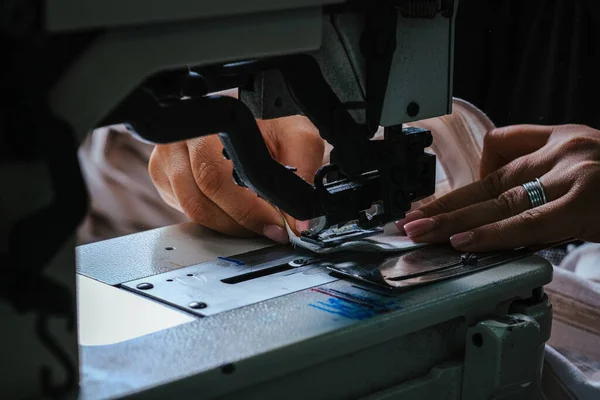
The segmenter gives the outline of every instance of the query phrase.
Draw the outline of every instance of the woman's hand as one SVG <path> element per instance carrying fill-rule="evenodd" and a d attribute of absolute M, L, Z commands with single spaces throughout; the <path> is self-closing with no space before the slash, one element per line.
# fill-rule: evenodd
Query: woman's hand
<path fill-rule="evenodd" d="M 281 214 L 271 205 L 256 195 L 253 191 L 236 185 L 232 178 L 233 164 L 222 156 L 223 147 L 217 135 L 212 135 L 167 145 L 157 145 L 150 158 L 149 171 L 155 185 L 164 201 L 171 206 L 183 212 L 194 222 L 219 232 L 237 236 L 263 235 L 279 243 L 288 243 L 288 237 Z M 306 117 L 293 116 L 267 121 L 257 120 L 266 144 L 273 158 L 282 164 L 297 168 L 297 174 L 311 183 L 317 170 L 323 163 L 324 143 L 315 127 Z M 285 217 L 293 228 L 296 222 L 291 217 Z"/>
<path fill-rule="evenodd" d="M 449 240 L 455 248 L 463 251 L 476 252 L 552 243 L 571 238 L 600 243 L 600 144 L 600 131 L 581 125 L 545 126 L 522 125 L 492 130 L 485 138 L 481 166 L 482 179 L 459 189 L 407 215 L 405 219 L 397 223 L 398 228 L 416 242 L 445 242 Z M 521 185 L 540 178 L 548 203 L 532 209 L 527 192 Z"/>

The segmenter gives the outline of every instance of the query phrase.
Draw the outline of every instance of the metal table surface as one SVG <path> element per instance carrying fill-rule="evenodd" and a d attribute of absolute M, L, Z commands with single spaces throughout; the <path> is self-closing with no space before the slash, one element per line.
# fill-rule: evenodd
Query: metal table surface
<path fill-rule="evenodd" d="M 204 398 L 224 395 L 279 378 L 302 375 L 314 365 L 323 364 L 421 332 L 423 337 L 397 355 L 391 350 L 380 352 L 379 361 L 393 366 L 395 376 L 426 373 L 430 365 L 455 357 L 461 346 L 454 338 L 435 333 L 445 324 L 469 324 L 485 315 L 500 311 L 516 299 L 530 297 L 532 290 L 551 282 L 552 268 L 546 261 L 534 256 L 470 275 L 421 287 L 391 296 L 378 293 L 350 282 L 341 280 L 204 318 L 198 318 L 123 290 L 115 286 L 121 283 L 213 259 L 220 256 L 226 257 L 268 246 L 269 242 L 261 239 L 249 240 L 227 238 L 189 224 L 183 224 L 80 247 L 76 253 L 80 277 L 79 295 L 81 375 L 81 399 L 111 398 L 139 394 L 153 399 L 184 393 Z M 316 399 L 342 395 L 335 379 L 344 379 L 343 389 L 348 397 L 363 390 L 364 380 L 387 382 L 398 378 L 378 368 L 362 367 L 360 379 L 332 374 L 329 378 L 331 385 L 316 392 L 309 380 L 289 398 L 301 398 L 309 393 Z M 366 298 L 371 307 L 364 307 L 349 299 Z M 395 356 L 386 361 L 387 353 Z"/>

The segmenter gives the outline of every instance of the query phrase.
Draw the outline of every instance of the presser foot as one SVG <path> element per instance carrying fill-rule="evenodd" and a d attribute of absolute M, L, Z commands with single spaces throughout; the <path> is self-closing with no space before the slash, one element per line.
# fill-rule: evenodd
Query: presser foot
<path fill-rule="evenodd" d="M 301 232 L 300 240 L 323 247 L 333 247 L 350 240 L 358 240 L 378 234 L 383 233 L 383 228 L 362 228 L 356 223 L 352 223 L 339 227 L 332 227 L 319 231 L 308 230 Z"/>

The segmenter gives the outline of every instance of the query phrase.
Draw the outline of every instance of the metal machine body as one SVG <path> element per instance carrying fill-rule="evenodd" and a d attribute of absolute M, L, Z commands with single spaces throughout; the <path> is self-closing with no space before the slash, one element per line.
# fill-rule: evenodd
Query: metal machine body
<path fill-rule="evenodd" d="M 457 278 L 397 292 L 331 276 L 323 266 L 278 270 L 273 267 L 311 255 L 282 246 L 271 247 L 266 241 L 226 238 L 189 224 L 184 224 L 78 247 L 78 266 L 80 287 L 81 339 L 81 398 L 164 398 L 323 399 L 346 398 L 377 399 L 475 399 L 489 398 L 534 399 L 538 395 L 544 345 L 550 334 L 551 308 L 541 288 L 551 280 L 552 268 L 545 260 L 533 255 Z M 187 298 L 175 308 L 166 302 L 154 300 L 173 285 L 188 287 L 177 292 Z M 109 290 L 100 298 L 92 286 L 101 286 Z M 135 328 L 144 323 L 158 324 L 144 332 Z M 111 331 L 128 332 L 132 335 L 115 339 Z M 230 285 L 239 289 L 222 290 L 226 276 Z M 164 316 L 164 310 L 149 310 L 150 306 L 168 310 L 173 316 Z"/>
<path fill-rule="evenodd" d="M 322 292 L 307 287 L 262 299 L 259 303 L 239 304 L 207 318 L 188 317 L 194 321 L 111 345 L 78 347 L 77 318 L 74 230 L 86 211 L 86 194 L 76 158 L 77 145 L 92 128 L 108 123 L 125 122 L 143 139 L 163 143 L 219 132 L 240 182 L 300 220 L 324 215 L 329 226 L 356 219 L 362 227 L 373 227 L 402 216 L 412 202 L 433 192 L 434 158 L 423 151 L 431 143 L 428 131 L 405 130 L 400 124 L 450 112 L 454 1 L 372 1 L 273 0 L 171 1 L 57 0 L 44 2 L 18 1 L 0 2 L 0 34 L 8 59 L 1 65 L 3 96 L 0 119 L 0 185 L 5 188 L 0 195 L 0 258 L 5 276 L 0 281 L 0 347 L 5 374 L 0 374 L 0 395 L 10 398 L 100 398 L 139 395 L 161 398 L 169 394 L 217 396 L 276 397 L 293 384 L 298 398 L 316 394 L 324 398 L 374 394 L 380 398 L 393 398 L 394 388 L 441 392 L 475 399 L 463 377 L 470 375 L 461 355 L 477 360 L 465 338 L 477 334 L 494 344 L 486 360 L 498 360 L 486 374 L 488 392 L 528 394 L 536 387 L 543 341 L 547 338 L 549 309 L 539 289 L 551 279 L 548 265 L 535 258 L 520 259 L 496 268 L 393 296 L 394 307 L 388 313 L 359 319 L 309 306 L 331 300 L 331 290 L 347 293 L 345 302 L 365 289 L 323 273 L 315 284 Z M 174 227 L 79 248 L 79 272 L 122 294 L 127 282 L 207 261 L 205 255 L 220 249 L 219 255 L 237 255 L 248 243 L 208 237 L 189 227 Z M 253 119 L 305 112 L 335 149 L 332 159 L 336 166 L 323 169 L 312 186 L 270 158 Z M 508 356 L 510 327 L 515 325 L 532 364 L 521 364 L 523 372 L 505 379 L 492 370 Z M 210 91 L 242 86 L 242 102 L 207 95 Z M 386 127 L 384 143 L 369 141 L 378 125 Z M 384 206 L 375 219 L 363 217 L 371 205 Z M 382 302 L 389 297 L 366 291 L 373 302 Z M 528 299 L 534 309 L 514 301 Z"/>

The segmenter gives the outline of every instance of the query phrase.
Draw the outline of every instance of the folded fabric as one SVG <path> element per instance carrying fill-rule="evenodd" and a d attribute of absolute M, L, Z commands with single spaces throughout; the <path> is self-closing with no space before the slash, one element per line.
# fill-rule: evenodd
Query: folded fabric
<path fill-rule="evenodd" d="M 597 285 L 596 290 L 600 295 L 600 244 L 596 243 L 586 243 L 572 251 L 566 256 L 561 265 L 562 268 L 573 272 L 582 279 L 586 279 L 590 281 L 592 285 Z M 600 305 L 600 297 L 596 304 Z"/>
<path fill-rule="evenodd" d="M 376 252 L 394 252 L 405 251 L 426 245 L 422 243 L 416 243 L 404 236 L 400 235 L 396 228 L 392 225 L 386 227 L 383 233 L 370 237 L 358 240 L 350 240 L 336 246 L 328 247 L 324 247 L 308 242 L 302 240 L 286 223 L 286 227 L 291 244 L 295 247 L 303 248 L 319 254 L 325 254 L 342 251 L 353 251 Z"/>
<path fill-rule="evenodd" d="M 554 270 L 554 280 L 544 288 L 553 305 L 553 314 L 552 335 L 547 344 L 544 374 L 544 381 L 548 383 L 544 389 L 555 391 L 561 386 L 552 382 L 552 378 L 562 383 L 562 388 L 568 395 L 559 398 L 600 399 L 600 244 L 588 243 L 571 250 L 563 260 Z"/>

